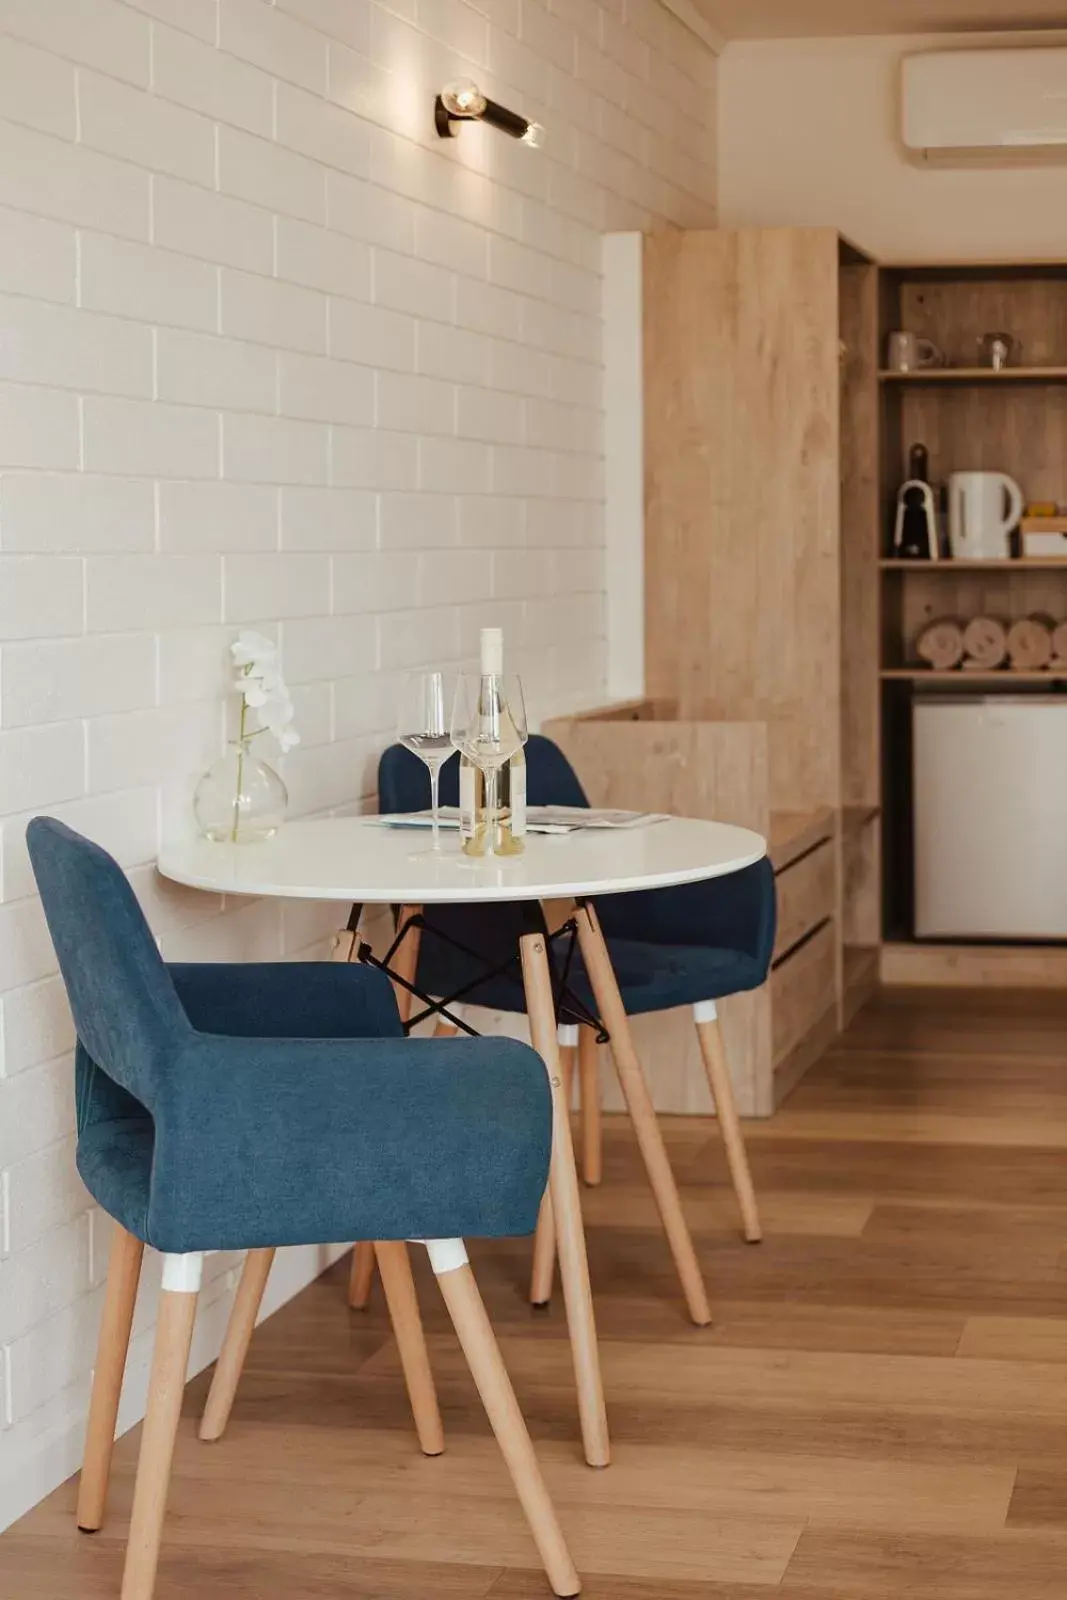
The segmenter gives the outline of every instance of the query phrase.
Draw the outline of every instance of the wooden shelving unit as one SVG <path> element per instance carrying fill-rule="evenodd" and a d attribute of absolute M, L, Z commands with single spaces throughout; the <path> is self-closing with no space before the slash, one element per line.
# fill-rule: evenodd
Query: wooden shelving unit
<path fill-rule="evenodd" d="M 1008 983 L 1017 970 L 1060 975 L 1067 970 L 1067 943 L 1063 962 L 1021 963 L 1019 944 L 956 946 L 950 963 L 943 944 L 915 941 L 912 898 L 911 708 L 916 692 L 1005 693 L 1063 692 L 1067 672 L 935 671 L 916 664 L 915 643 L 922 628 L 936 617 L 990 615 L 1009 621 L 1035 614 L 1067 619 L 1067 548 L 1063 556 L 983 561 L 897 561 L 890 552 L 896 492 L 907 473 L 909 449 L 920 442 L 929 452 L 931 482 L 941 485 L 954 471 L 1001 470 L 1018 480 L 1027 501 L 1067 502 L 1067 262 L 952 263 L 883 266 L 878 272 L 879 351 L 891 329 L 906 328 L 937 343 L 949 364 L 906 374 L 879 370 L 877 389 L 879 482 L 871 535 L 879 594 L 878 621 L 868 644 L 880 684 L 880 760 L 884 859 L 880 936 L 884 946 L 882 974 L 889 981 L 995 981 L 999 963 Z M 1006 329 L 1020 341 L 1022 363 L 999 372 L 973 365 L 980 336 L 993 329 Z M 974 959 L 959 955 L 973 947 Z"/>

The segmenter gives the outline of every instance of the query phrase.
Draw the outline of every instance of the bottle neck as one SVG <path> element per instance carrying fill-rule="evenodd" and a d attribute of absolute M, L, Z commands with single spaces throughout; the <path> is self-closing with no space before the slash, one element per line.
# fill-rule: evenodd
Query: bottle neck
<path fill-rule="evenodd" d="M 500 676 L 503 672 L 503 640 L 502 629 L 488 628 L 481 631 L 480 642 L 481 675 L 486 676 Z"/>

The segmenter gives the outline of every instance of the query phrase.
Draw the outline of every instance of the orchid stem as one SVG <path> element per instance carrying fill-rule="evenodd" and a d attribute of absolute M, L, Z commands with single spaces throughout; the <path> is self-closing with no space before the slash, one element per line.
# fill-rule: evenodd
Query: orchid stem
<path fill-rule="evenodd" d="M 231 842 L 238 843 L 240 820 L 240 803 L 242 790 L 246 737 L 247 703 L 243 696 L 239 732 L 237 775 L 234 803 Z"/>

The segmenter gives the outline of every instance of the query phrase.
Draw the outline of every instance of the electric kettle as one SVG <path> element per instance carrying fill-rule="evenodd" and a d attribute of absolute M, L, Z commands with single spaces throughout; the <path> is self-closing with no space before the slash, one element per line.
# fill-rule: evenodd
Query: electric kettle
<path fill-rule="evenodd" d="M 1008 535 L 1018 523 L 1024 509 L 1024 497 L 1017 483 L 1002 472 L 974 471 L 953 473 L 949 478 L 948 524 L 951 555 L 954 559 L 1005 560 L 1010 555 Z"/>

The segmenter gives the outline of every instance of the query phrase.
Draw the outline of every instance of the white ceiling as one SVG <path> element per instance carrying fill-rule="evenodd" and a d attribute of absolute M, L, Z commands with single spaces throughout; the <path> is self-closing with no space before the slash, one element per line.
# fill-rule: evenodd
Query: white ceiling
<path fill-rule="evenodd" d="M 1063 27 L 1067 19 L 1064 0 L 696 0 L 700 10 L 723 39 L 780 38 L 866 34 L 911 34 L 979 30 L 989 31 Z"/>

